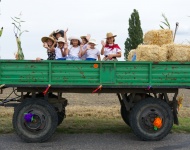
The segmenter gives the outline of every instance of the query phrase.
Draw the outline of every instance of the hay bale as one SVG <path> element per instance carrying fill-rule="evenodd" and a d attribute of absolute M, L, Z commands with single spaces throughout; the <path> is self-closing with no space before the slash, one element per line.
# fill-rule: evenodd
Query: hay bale
<path fill-rule="evenodd" d="M 127 58 L 128 58 L 128 61 L 132 61 L 133 56 L 135 55 L 136 51 L 137 50 L 134 49 L 130 50 L 130 51 Z"/>
<path fill-rule="evenodd" d="M 168 45 L 163 45 L 162 47 L 168 50 L 168 61 L 190 61 L 190 46 L 188 45 L 172 44 L 166 44 Z"/>
<path fill-rule="evenodd" d="M 159 30 L 152 30 L 147 32 L 144 36 L 144 44 L 151 45 L 156 45 L 161 46 L 165 44 L 168 44 L 173 43 L 173 34 L 172 30 L 166 29 L 163 29 Z"/>
<path fill-rule="evenodd" d="M 156 62 L 161 61 L 167 61 L 168 53 L 168 52 L 166 48 L 155 45 L 139 45 L 136 51 L 136 60 L 139 61 L 158 61 Z"/>

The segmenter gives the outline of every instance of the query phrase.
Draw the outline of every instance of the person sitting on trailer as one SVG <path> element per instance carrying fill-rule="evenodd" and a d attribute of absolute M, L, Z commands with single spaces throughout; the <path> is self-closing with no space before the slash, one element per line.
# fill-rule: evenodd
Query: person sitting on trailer
<path fill-rule="evenodd" d="M 64 30 L 66 31 L 58 29 L 57 30 L 52 32 L 49 36 L 53 38 L 54 38 L 55 41 L 54 46 L 57 47 L 57 40 L 61 37 L 63 37 L 66 43 L 67 41 L 67 36 L 66 35 L 68 31 L 68 29 Z"/>
<path fill-rule="evenodd" d="M 67 46 L 68 48 L 66 41 L 65 43 L 65 39 L 63 37 L 59 37 L 57 42 L 58 44 L 58 45 L 55 49 L 56 59 L 61 60 L 66 60 L 66 56 Z"/>
<path fill-rule="evenodd" d="M 100 55 L 100 54 L 99 50 L 95 48 L 95 44 L 96 46 L 97 44 L 95 39 L 90 39 L 86 48 L 82 53 L 82 55 L 86 55 L 86 60 L 91 61 L 96 61 L 98 59 L 99 62 L 101 60 Z"/>
<path fill-rule="evenodd" d="M 82 52 L 82 46 L 84 45 L 81 45 L 81 41 L 82 42 L 80 38 L 73 36 L 69 38 L 70 44 L 71 46 L 68 50 L 68 48 L 66 49 L 65 53 L 66 57 L 67 55 L 66 60 L 81 60 Z"/>
<path fill-rule="evenodd" d="M 83 47 L 82 48 L 82 52 L 84 52 L 87 47 L 89 39 L 90 39 L 91 35 L 89 34 L 85 35 L 87 36 L 81 36 L 80 38 L 82 39 L 82 43 Z M 86 60 L 86 55 L 84 55 L 80 58 L 83 60 Z"/>
<path fill-rule="evenodd" d="M 102 55 L 106 56 L 103 59 L 103 61 L 117 61 L 117 58 L 120 57 L 121 57 L 121 50 L 119 46 L 117 46 L 119 45 L 114 43 L 115 41 L 115 37 L 118 35 L 114 35 L 110 32 L 111 33 L 107 33 L 106 38 L 106 43 L 103 41 L 101 41 L 102 47 L 101 51 L 101 55 Z"/>
<path fill-rule="evenodd" d="M 56 56 L 55 51 L 54 44 L 55 40 L 51 37 L 42 37 L 41 42 L 42 40 L 43 46 L 43 47 L 47 49 L 47 53 L 48 57 L 47 60 L 54 60 Z M 42 59 L 38 57 L 38 58 L 35 59 L 37 60 L 42 60 Z"/>

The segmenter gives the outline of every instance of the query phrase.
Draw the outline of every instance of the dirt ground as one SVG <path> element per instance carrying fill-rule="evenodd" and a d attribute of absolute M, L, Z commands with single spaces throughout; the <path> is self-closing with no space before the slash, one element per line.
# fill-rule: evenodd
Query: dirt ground
<path fill-rule="evenodd" d="M 63 93 L 63 97 L 67 99 L 68 99 L 69 105 L 73 105 L 90 106 L 100 106 L 109 107 L 114 105 L 119 105 L 119 102 L 116 94 L 106 94 L 108 93 L 100 94 L 95 94 L 87 93 L 89 94 L 71 93 Z M 184 107 L 190 107 L 190 90 L 186 89 L 180 89 L 179 91 L 179 95 L 184 95 L 184 99 L 183 104 Z M 5 98 L 12 92 L 12 88 L 8 88 L 10 89 L 5 89 L 3 92 L 3 94 L 0 94 L 0 99 L 4 99 Z M 169 94 L 169 97 L 172 101 L 172 98 L 173 94 Z M 10 96 L 13 97 L 15 96 L 14 93 Z"/>

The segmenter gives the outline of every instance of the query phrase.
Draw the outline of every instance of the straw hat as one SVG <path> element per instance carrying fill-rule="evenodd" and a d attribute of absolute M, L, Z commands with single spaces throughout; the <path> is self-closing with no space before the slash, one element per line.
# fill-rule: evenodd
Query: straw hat
<path fill-rule="evenodd" d="M 86 39 L 86 36 L 82 36 L 79 38 L 83 39 Z"/>
<path fill-rule="evenodd" d="M 44 44 L 45 41 L 46 43 L 48 39 L 52 41 L 54 44 L 55 40 L 51 37 L 42 37 L 41 40 Z"/>
<path fill-rule="evenodd" d="M 65 39 L 63 37 L 59 37 L 57 42 L 59 42 L 57 43 L 61 42 L 65 43 Z"/>
<path fill-rule="evenodd" d="M 78 41 L 82 42 L 81 39 L 75 36 L 72 36 L 68 38 L 69 41 L 74 40 L 80 40 Z"/>
<path fill-rule="evenodd" d="M 93 43 L 93 44 L 97 45 L 96 40 L 94 39 L 90 39 L 88 43 L 89 45 L 89 43 Z"/>
<path fill-rule="evenodd" d="M 64 36 L 64 32 L 65 31 L 61 30 L 57 29 L 59 30 L 54 31 L 53 36 L 56 37 L 56 34 L 59 33 L 60 33 L 63 38 Z"/>
<path fill-rule="evenodd" d="M 106 34 L 106 39 L 109 38 L 118 36 L 116 35 L 112 35 L 114 34 L 110 32 Z"/>

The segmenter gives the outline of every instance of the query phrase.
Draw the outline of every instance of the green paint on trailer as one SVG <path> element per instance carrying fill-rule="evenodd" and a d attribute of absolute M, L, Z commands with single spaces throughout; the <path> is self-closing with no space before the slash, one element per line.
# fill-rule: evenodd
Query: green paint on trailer
<path fill-rule="evenodd" d="M 153 87 L 190 87 L 190 63 L 170 62 L 129 62 L 125 61 L 117 62 L 103 62 L 98 61 L 94 62 L 82 61 L 46 61 L 34 61 L 24 60 L 20 61 L 16 60 L 0 60 L 0 84 L 12 85 L 17 86 L 47 86 L 49 83 L 53 86 L 98 86 L 100 85 L 113 87 L 146 87 L 150 85 Z M 98 68 L 94 67 L 94 63 L 98 65 Z"/>

